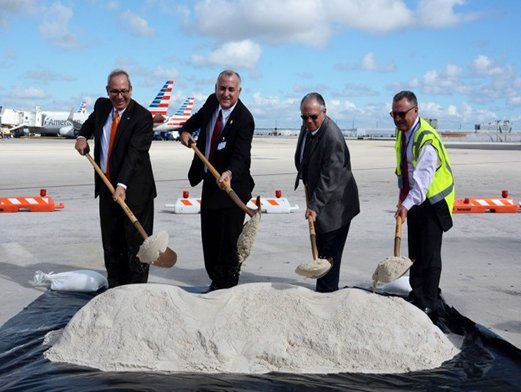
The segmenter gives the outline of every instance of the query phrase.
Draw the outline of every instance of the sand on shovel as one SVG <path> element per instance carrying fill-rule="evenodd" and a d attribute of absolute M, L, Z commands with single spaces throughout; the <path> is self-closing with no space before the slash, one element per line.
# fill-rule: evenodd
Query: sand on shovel
<path fill-rule="evenodd" d="M 169 238 L 169 234 L 165 231 L 162 231 L 150 236 L 144 240 L 138 251 L 137 256 L 142 263 L 153 264 L 159 258 L 161 254 L 165 252 L 168 244 Z"/>
<path fill-rule="evenodd" d="M 303 263 L 296 267 L 295 272 L 300 275 L 309 278 L 318 279 L 324 276 L 331 268 L 331 262 L 326 259 L 319 258 L 309 263 Z"/>
<path fill-rule="evenodd" d="M 252 216 L 250 220 L 244 225 L 238 240 L 237 244 L 239 264 L 239 269 L 242 267 L 246 260 L 249 256 L 252 248 L 255 241 L 260 221 L 261 216 L 260 211 Z"/>
<path fill-rule="evenodd" d="M 378 282 L 388 283 L 397 279 L 401 277 L 409 270 L 412 265 L 412 260 L 407 257 L 403 256 L 392 256 L 388 257 L 378 264 L 372 276 L 373 284 L 373 288 L 376 288 Z"/>

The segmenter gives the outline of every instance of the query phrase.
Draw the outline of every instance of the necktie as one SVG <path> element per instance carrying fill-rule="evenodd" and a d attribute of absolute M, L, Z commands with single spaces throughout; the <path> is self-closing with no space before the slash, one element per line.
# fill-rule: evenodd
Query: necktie
<path fill-rule="evenodd" d="M 114 114 L 111 129 L 108 152 L 107 157 L 107 174 L 110 179 L 110 158 L 112 151 L 113 146 L 119 123 L 119 112 L 116 110 Z"/>
<path fill-rule="evenodd" d="M 408 174 L 407 153 L 407 149 L 406 138 L 405 133 L 402 133 L 401 144 L 401 153 L 402 157 L 401 164 L 402 184 L 402 188 L 400 189 L 400 193 L 399 200 L 400 198 L 400 203 L 404 201 L 406 197 L 409 192 L 409 179 Z"/>
<path fill-rule="evenodd" d="M 113 118 L 113 122 L 112 123 L 110 136 L 109 143 L 108 157 L 109 159 L 112 151 L 113 145 L 117 131 L 118 126 L 120 117 L 119 116 L 119 112 L 115 111 Z"/>
<path fill-rule="evenodd" d="M 222 127 L 222 110 L 219 110 L 218 116 L 212 133 L 210 152 L 210 158 L 212 157 L 216 150 L 218 142 L 220 138 Z"/>
<path fill-rule="evenodd" d="M 301 176 L 305 185 L 307 182 L 307 167 L 308 167 L 312 141 L 313 136 L 309 131 L 306 135 L 306 138 L 303 151 L 301 163 Z"/>

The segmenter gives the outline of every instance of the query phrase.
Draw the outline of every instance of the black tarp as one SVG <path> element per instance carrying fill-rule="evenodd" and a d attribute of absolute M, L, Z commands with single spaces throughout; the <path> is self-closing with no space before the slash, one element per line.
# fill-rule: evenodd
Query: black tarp
<path fill-rule="evenodd" d="M 463 336 L 462 352 L 434 370 L 397 374 L 360 374 L 346 373 L 326 375 L 272 373 L 260 375 L 181 373 L 163 374 L 144 372 L 105 372 L 77 366 L 52 363 L 44 358 L 43 353 L 48 347 L 41 344 L 47 332 L 65 327 L 73 315 L 96 294 L 60 292 L 48 290 L 0 328 L 0 391 L 46 392 L 63 391 L 85 392 L 90 391 L 362 391 L 495 391 L 500 392 L 521 391 L 521 351 L 486 328 L 476 324 L 447 305 L 438 323 L 442 330 Z"/>

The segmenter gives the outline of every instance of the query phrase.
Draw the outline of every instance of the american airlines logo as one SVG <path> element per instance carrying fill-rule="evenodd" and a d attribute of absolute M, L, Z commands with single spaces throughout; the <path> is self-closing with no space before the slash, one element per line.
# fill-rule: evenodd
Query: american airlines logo
<path fill-rule="evenodd" d="M 64 126 L 73 125 L 71 122 L 65 119 L 66 120 L 60 120 L 47 117 L 46 119 L 45 117 L 44 124 L 45 126 L 62 127 Z"/>

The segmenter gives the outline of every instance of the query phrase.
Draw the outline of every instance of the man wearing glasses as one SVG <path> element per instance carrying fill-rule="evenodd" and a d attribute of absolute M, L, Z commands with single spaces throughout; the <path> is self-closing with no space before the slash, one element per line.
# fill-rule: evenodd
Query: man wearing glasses
<path fill-rule="evenodd" d="M 301 179 L 304 183 L 307 203 L 307 208 L 305 214 L 306 220 L 310 215 L 315 224 L 318 253 L 320 258 L 329 259 L 333 261 L 332 267 L 327 274 L 316 280 L 316 292 L 330 292 L 338 290 L 341 259 L 351 221 L 360 211 L 357 185 L 351 170 L 350 153 L 341 131 L 335 122 L 326 115 L 326 106 L 323 98 L 319 93 L 313 92 L 303 97 L 300 107 L 303 124 L 301 128 L 294 159 L 298 173 L 295 183 L 295 190 Z"/>
<path fill-rule="evenodd" d="M 94 137 L 94 159 L 112 183 L 116 191 L 112 195 L 99 176 L 95 174 L 95 197 L 99 196 L 100 221 L 105 265 L 109 287 L 133 283 L 147 283 L 150 265 L 139 262 L 136 256 L 143 239 L 120 206 L 114 201 L 118 198 L 123 199 L 148 234 L 153 232 L 154 199 L 157 195 L 149 153 L 153 135 L 153 121 L 150 112 L 132 99 L 132 87 L 128 72 L 117 69 L 108 74 L 106 90 L 109 98 L 98 98 L 94 106 L 94 110 L 82 126 L 74 147 L 82 156 L 89 152 L 88 138 Z"/>
<path fill-rule="evenodd" d="M 403 223 L 407 218 L 408 236 L 408 253 L 413 262 L 410 272 L 410 283 L 412 290 L 408 297 L 409 301 L 427 313 L 432 320 L 436 321 L 441 302 L 439 285 L 441 274 L 441 249 L 443 232 L 452 228 L 452 212 L 455 196 L 454 182 L 448 154 L 437 131 L 424 119 L 419 117 L 418 100 L 412 91 L 401 91 L 394 96 L 390 114 L 397 128 L 395 148 L 396 152 L 396 171 L 400 193 L 395 217 L 400 217 Z"/>

